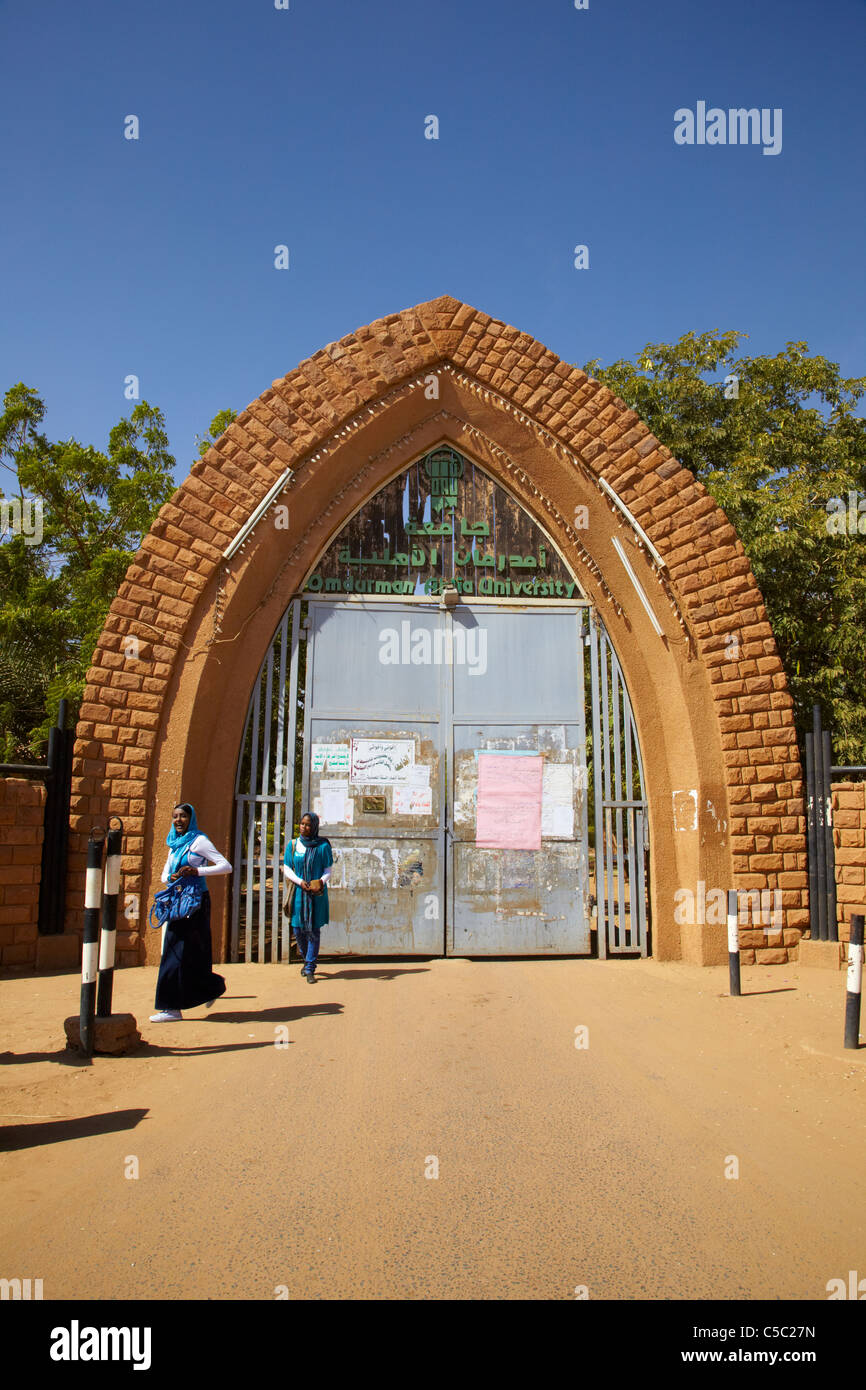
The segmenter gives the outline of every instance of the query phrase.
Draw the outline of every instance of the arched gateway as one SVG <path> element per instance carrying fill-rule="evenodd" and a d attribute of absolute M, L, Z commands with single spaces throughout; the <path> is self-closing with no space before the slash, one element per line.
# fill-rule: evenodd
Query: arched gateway
<path fill-rule="evenodd" d="M 748 888 L 764 913 L 740 937 L 764 961 L 784 960 L 808 920 L 802 785 L 789 695 L 760 594 L 731 524 L 701 486 L 612 393 L 523 334 L 448 297 L 385 318 L 322 350 L 263 394 L 226 431 L 160 512 L 112 606 L 93 661 L 77 733 L 69 903 L 83 899 L 86 836 L 94 820 L 120 814 L 126 829 L 123 888 L 130 930 L 119 934 L 120 961 L 155 960 L 159 937 L 145 938 L 146 905 L 158 883 L 171 807 L 181 796 L 195 804 L 209 835 L 234 858 L 231 884 L 213 883 L 215 939 L 223 959 L 285 960 L 287 944 L 275 867 L 301 800 L 314 806 L 338 851 L 326 950 L 381 954 L 586 954 L 637 952 L 712 964 L 727 954 L 721 891 Z"/>

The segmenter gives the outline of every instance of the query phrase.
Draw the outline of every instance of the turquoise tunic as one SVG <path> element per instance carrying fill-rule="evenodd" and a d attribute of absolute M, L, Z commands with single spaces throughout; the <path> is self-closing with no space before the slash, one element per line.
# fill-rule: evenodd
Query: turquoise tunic
<path fill-rule="evenodd" d="M 292 840 L 285 850 L 284 863 L 290 867 L 297 876 L 303 878 L 306 851 L 298 840 Z M 313 896 L 313 927 L 318 930 L 329 922 L 328 886 L 326 882 L 321 895 Z M 314 870 L 310 878 L 320 878 L 323 872 L 333 864 L 333 856 L 329 844 L 319 844 L 313 851 Z M 291 924 L 293 930 L 301 928 L 300 910 L 303 891 L 296 885 L 296 889 Z"/>

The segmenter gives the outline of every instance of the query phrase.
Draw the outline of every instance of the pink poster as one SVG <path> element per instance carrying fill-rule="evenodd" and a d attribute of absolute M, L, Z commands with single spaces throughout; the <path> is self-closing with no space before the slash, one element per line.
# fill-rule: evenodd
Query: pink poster
<path fill-rule="evenodd" d="M 537 850 L 541 848 L 541 825 L 543 762 L 542 756 L 511 756 L 493 753 L 478 753 L 478 772 L 476 827 L 476 846 L 493 848 Z"/>

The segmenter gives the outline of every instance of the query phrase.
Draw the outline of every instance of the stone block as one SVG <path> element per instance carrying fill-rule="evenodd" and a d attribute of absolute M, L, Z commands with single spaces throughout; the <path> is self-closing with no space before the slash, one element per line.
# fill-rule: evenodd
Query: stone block
<path fill-rule="evenodd" d="M 130 1014 L 113 1014 L 103 1018 L 97 1017 L 94 1022 L 93 1045 L 94 1053 L 116 1055 L 134 1051 L 142 1042 L 135 1017 Z M 76 1015 L 65 1019 L 64 1026 L 68 1047 L 80 1049 L 80 1017 Z"/>

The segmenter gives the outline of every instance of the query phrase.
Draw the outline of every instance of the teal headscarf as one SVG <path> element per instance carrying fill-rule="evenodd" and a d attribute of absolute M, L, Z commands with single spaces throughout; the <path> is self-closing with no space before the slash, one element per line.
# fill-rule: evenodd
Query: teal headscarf
<path fill-rule="evenodd" d="M 169 875 L 177 872 L 189 846 L 200 832 L 197 825 L 196 815 L 193 807 L 187 803 L 177 803 L 180 807 L 188 812 L 190 817 L 189 827 L 182 835 L 177 832 L 173 824 L 166 839 L 166 843 L 170 850 Z"/>

